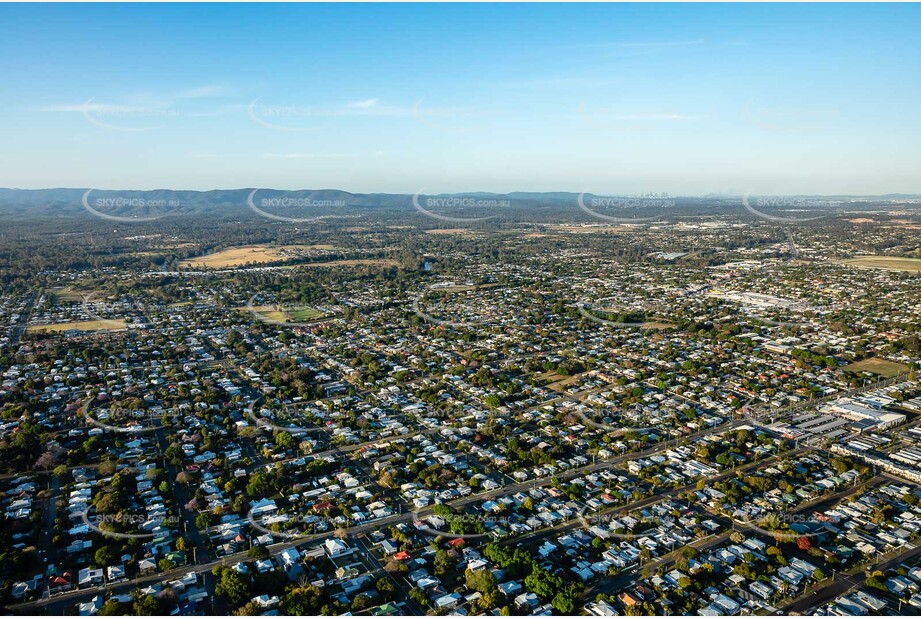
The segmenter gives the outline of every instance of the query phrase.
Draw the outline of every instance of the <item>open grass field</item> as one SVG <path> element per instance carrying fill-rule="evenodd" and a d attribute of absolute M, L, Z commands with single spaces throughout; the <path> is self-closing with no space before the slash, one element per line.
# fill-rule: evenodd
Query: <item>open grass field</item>
<path fill-rule="evenodd" d="M 89 295 L 89 293 L 79 291 L 69 287 L 56 287 L 50 288 L 47 291 L 55 303 L 67 303 L 82 302 L 84 299 L 84 295 Z"/>
<path fill-rule="evenodd" d="M 283 262 L 306 256 L 310 250 L 334 250 L 333 245 L 251 245 L 253 246 L 235 247 L 226 249 L 210 254 L 187 259 L 181 262 L 181 266 L 187 268 L 199 268 L 210 269 L 231 268 L 251 264 L 261 264 Z"/>
<path fill-rule="evenodd" d="M 300 309 L 286 311 L 287 315 L 289 315 L 291 320 L 299 322 L 314 320 L 324 317 L 323 313 L 315 309 L 309 308 L 302 308 Z"/>
<path fill-rule="evenodd" d="M 846 366 L 844 369 L 853 372 L 867 372 L 879 375 L 885 378 L 893 377 L 897 375 L 901 372 L 906 372 L 908 367 L 902 364 L 878 358 L 869 358 Z"/>
<path fill-rule="evenodd" d="M 913 258 L 906 258 L 890 256 L 877 256 L 865 255 L 842 261 L 845 264 L 860 268 L 871 268 L 905 272 L 921 272 L 921 259 Z"/>
<path fill-rule="evenodd" d="M 543 374 L 551 381 L 546 387 L 556 392 L 562 392 L 581 379 L 583 375 L 567 376 L 562 376 L 553 371 Z"/>
<path fill-rule="evenodd" d="M 675 328 L 675 324 L 667 322 L 661 321 L 647 321 L 649 322 L 644 322 L 641 328 L 646 329 L 651 329 L 658 330 Z"/>
<path fill-rule="evenodd" d="M 286 308 L 273 305 L 264 305 L 260 306 L 253 306 L 252 309 L 263 321 L 279 323 L 294 322 L 307 322 L 323 318 L 325 314 L 315 309 L 307 307 Z M 243 310 L 250 310 L 249 307 L 237 308 Z"/>
<path fill-rule="evenodd" d="M 552 370 L 541 373 L 537 376 L 537 380 L 549 389 L 559 392 L 565 388 L 564 382 L 571 382 L 572 377 L 578 380 L 579 376 L 562 376 Z"/>
<path fill-rule="evenodd" d="M 41 325 L 34 325 L 28 326 L 27 331 L 32 332 L 64 332 L 70 330 L 77 330 L 87 332 L 97 332 L 123 330 L 127 327 L 124 320 L 116 319 L 101 320 L 83 321 Z"/>
<path fill-rule="evenodd" d="M 236 308 L 240 311 L 251 311 L 257 314 L 257 316 L 265 321 L 272 322 L 285 322 L 289 320 L 289 318 L 284 311 L 282 311 L 273 305 L 261 305 L 263 306 L 243 307 Z"/>
<path fill-rule="evenodd" d="M 181 262 L 182 266 L 190 268 L 227 268 L 251 264 L 262 264 L 289 260 L 293 259 L 294 255 L 286 254 L 280 247 L 260 246 L 250 246 L 246 247 L 229 248 L 212 254 L 187 259 Z"/>

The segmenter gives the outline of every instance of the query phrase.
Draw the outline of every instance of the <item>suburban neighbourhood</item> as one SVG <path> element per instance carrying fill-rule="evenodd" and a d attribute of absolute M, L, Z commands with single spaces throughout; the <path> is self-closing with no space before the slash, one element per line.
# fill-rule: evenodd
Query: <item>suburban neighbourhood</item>
<path fill-rule="evenodd" d="M 203 250 L 179 233 L 134 235 L 121 240 L 156 254 L 189 256 L 154 269 L 148 257 L 91 270 L 52 266 L 4 295 L 0 395 L 0 503 L 3 509 L 2 602 L 14 614 L 333 615 L 723 615 L 793 613 L 824 615 L 911 614 L 921 608 L 921 386 L 918 380 L 919 280 L 912 264 L 884 269 L 854 261 L 855 242 L 819 227 L 799 229 L 796 249 L 770 224 L 728 216 L 672 225 L 518 224 L 499 229 L 418 229 L 410 252 L 394 243 L 408 232 L 383 225 L 307 232 L 296 242 L 322 250 L 276 253 L 267 261 L 220 264 L 224 249 Z M 861 242 L 899 243 L 901 227 L 852 222 Z"/>

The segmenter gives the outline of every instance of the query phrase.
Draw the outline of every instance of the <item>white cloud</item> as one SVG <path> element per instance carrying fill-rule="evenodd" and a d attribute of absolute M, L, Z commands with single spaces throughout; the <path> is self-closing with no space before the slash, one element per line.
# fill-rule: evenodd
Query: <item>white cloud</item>
<path fill-rule="evenodd" d="M 346 105 L 347 108 L 360 109 L 368 109 L 377 106 L 379 102 L 379 98 L 373 98 L 369 99 L 351 102 Z"/>
<path fill-rule="evenodd" d="M 178 92 L 172 96 L 172 99 L 193 99 L 210 98 L 226 96 L 230 93 L 226 87 L 218 85 L 206 85 Z"/>

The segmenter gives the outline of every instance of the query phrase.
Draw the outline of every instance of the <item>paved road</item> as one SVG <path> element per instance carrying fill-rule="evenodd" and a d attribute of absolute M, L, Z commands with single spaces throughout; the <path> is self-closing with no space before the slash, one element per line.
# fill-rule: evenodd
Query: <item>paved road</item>
<path fill-rule="evenodd" d="M 620 505 L 591 513 L 592 517 L 626 514 L 660 502 L 678 497 L 681 493 L 695 489 L 697 484 L 695 483 L 682 486 L 624 505 Z M 502 542 L 504 544 L 527 544 L 531 545 L 545 539 L 584 525 L 580 518 L 549 528 L 545 528 L 530 535 L 515 537 Z M 798 449 L 737 467 L 707 478 L 709 482 L 717 481 L 733 477 L 738 473 L 771 465 L 779 459 L 802 454 L 812 449 L 803 447 Z"/>
<path fill-rule="evenodd" d="M 685 440 L 731 430 L 751 422 L 747 417 L 692 434 L 661 442 L 643 451 L 627 453 L 589 465 L 564 471 L 556 475 L 556 479 L 562 480 L 611 468 L 630 460 L 647 457 L 666 450 Z M 214 561 L 190 566 L 144 577 L 107 587 L 111 593 L 141 585 L 175 579 L 189 572 L 204 573 L 219 565 L 228 566 L 251 559 L 246 552 L 239 552 Z M 506 485 L 493 490 L 472 495 L 447 503 L 450 507 L 461 508 L 472 503 L 510 495 L 535 487 L 541 487 L 552 484 L 555 479 L 550 477 Z M 81 598 L 95 595 L 99 590 L 95 589 L 75 590 L 54 597 L 9 606 L 12 611 L 27 612 L 51 606 L 62 606 L 71 605 Z M 349 533 L 356 536 L 369 531 L 403 522 L 410 522 L 416 517 L 424 518 L 432 513 L 432 507 L 415 512 L 405 513 L 367 522 L 349 529 Z M 274 554 L 286 549 L 332 536 L 334 532 L 330 531 L 272 545 L 269 549 Z M 719 475 L 733 474 L 751 465 L 759 465 L 765 462 L 754 462 Z M 649 499 L 653 502 L 668 497 L 667 492 Z M 642 502 L 622 508 L 638 508 L 642 506 Z M 350 451 L 367 445 L 355 445 Z M 349 447 L 334 450 L 344 450 Z"/>
<path fill-rule="evenodd" d="M 44 566 L 57 564 L 57 546 L 53 543 L 54 531 L 54 526 L 58 508 L 57 503 L 59 498 L 61 479 L 56 475 L 50 476 L 48 505 L 44 532 L 44 536 L 40 540 L 39 545 L 44 551 Z"/>
<path fill-rule="evenodd" d="M 861 586 L 867 578 L 867 564 L 845 571 L 844 576 L 838 575 L 830 583 L 818 587 L 808 594 L 799 597 L 791 601 L 778 604 L 777 608 L 787 614 L 803 614 L 828 602 L 847 592 L 853 588 Z M 878 564 L 869 565 L 870 572 L 878 570 L 885 572 L 920 555 L 921 555 L 921 545 L 908 550 L 897 550 L 885 555 Z"/>
<path fill-rule="evenodd" d="M 21 314 L 19 323 L 13 327 L 8 344 L 9 348 L 15 352 L 21 338 L 27 327 L 34 305 L 38 298 L 40 292 L 31 292 L 26 302 L 26 306 Z"/>
<path fill-rule="evenodd" d="M 372 569 L 381 573 L 390 579 L 396 588 L 398 598 L 410 612 L 410 615 L 416 615 L 420 616 L 425 615 L 426 611 L 408 595 L 406 585 L 396 579 L 393 573 L 386 570 L 374 553 L 372 549 L 365 544 L 365 540 L 360 537 L 356 537 L 356 541 L 363 553 L 363 557 L 369 562 Z"/>
<path fill-rule="evenodd" d="M 176 502 L 176 508 L 183 520 L 184 536 L 191 537 L 195 549 L 193 562 L 207 562 L 210 557 L 207 544 L 195 521 L 195 515 L 184 507 L 193 497 L 188 487 L 182 485 L 176 480 L 180 469 L 172 463 L 166 460 L 167 456 L 163 455 L 166 476 Z M 159 428 L 155 433 L 160 449 L 164 454 L 170 444 L 163 428 Z"/>
<path fill-rule="evenodd" d="M 250 560 L 247 552 L 238 552 L 211 562 L 188 566 L 162 573 L 141 577 L 131 581 L 107 587 L 111 591 L 126 590 L 140 584 L 147 584 L 176 579 L 189 572 L 204 573 L 219 565 L 228 566 Z M 573 469 L 560 473 L 557 478 L 564 479 L 613 467 L 626 461 L 649 456 L 667 449 L 676 444 L 679 440 L 671 440 L 657 444 L 646 450 L 622 455 L 594 464 Z M 512 494 L 534 487 L 540 487 L 552 484 L 554 479 L 550 478 L 543 478 L 537 480 L 507 485 L 493 490 L 472 495 L 447 503 L 450 507 L 459 508 L 474 503 Z M 424 518 L 433 513 L 430 507 L 414 512 L 405 513 L 371 521 L 349 528 L 349 534 L 356 535 L 399 523 L 411 523 L 415 517 Z M 65 601 L 72 603 L 83 597 L 96 594 L 96 588 L 87 590 L 75 590 L 50 598 L 11 605 L 10 609 L 19 612 L 29 612 L 59 602 Z M 333 536 L 334 530 L 274 544 L 268 548 L 274 555 L 285 549 L 302 545 L 308 542 L 324 539 Z M 719 426 L 694 435 L 706 435 L 732 429 L 745 423 L 741 420 Z"/>
<path fill-rule="evenodd" d="M 830 495 L 822 496 L 804 503 L 790 510 L 790 515 L 796 515 L 816 509 L 821 509 L 825 504 L 836 503 L 858 491 L 894 479 L 886 475 L 881 474 L 856 485 Z M 624 587 L 633 583 L 632 574 L 622 573 L 614 577 L 601 581 L 586 590 L 585 598 L 591 599 L 598 593 L 610 594 L 618 592 Z M 718 535 L 709 536 L 693 542 L 689 545 L 701 552 L 725 542 L 736 528 L 734 527 Z M 655 572 L 661 567 L 667 567 L 679 560 L 683 548 L 679 548 L 643 565 L 649 572 Z M 720 515 L 711 512 L 714 518 L 720 519 L 723 524 L 732 524 L 732 521 Z M 748 527 L 748 532 L 767 536 L 766 532 L 762 532 L 755 528 Z"/>

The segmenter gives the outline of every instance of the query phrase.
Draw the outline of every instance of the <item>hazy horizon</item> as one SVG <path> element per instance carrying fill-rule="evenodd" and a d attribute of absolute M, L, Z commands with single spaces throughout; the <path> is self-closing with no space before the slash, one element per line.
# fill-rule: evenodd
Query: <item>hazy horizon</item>
<path fill-rule="evenodd" d="M 515 189 L 507 191 L 488 191 L 473 189 L 450 191 L 355 191 L 334 187 L 296 187 L 292 188 L 273 186 L 256 186 L 218 187 L 199 189 L 190 188 L 157 186 L 148 188 L 138 188 L 128 187 L 124 188 L 61 186 L 37 187 L 14 187 L 0 186 L 0 190 L 15 191 L 70 191 L 131 192 L 155 192 L 159 191 L 204 193 L 211 192 L 226 192 L 258 190 L 292 192 L 339 192 L 360 195 L 434 195 L 486 194 L 498 196 L 516 194 L 550 194 L 634 196 L 648 195 L 645 193 L 626 193 L 570 190 L 569 189 L 534 191 Z M 665 192 L 665 196 L 673 198 L 701 199 L 710 197 L 721 198 L 740 198 L 749 193 L 753 195 L 769 195 L 779 197 L 787 196 L 792 197 L 844 197 L 867 198 L 901 196 L 914 198 L 921 197 L 921 191 L 913 192 L 895 192 L 867 194 L 847 193 L 761 193 L 744 191 L 739 192 L 687 194 L 679 193 L 673 194 Z"/>

